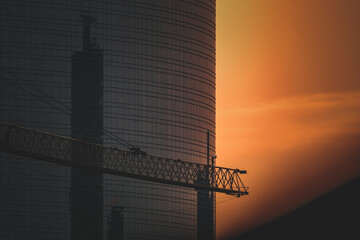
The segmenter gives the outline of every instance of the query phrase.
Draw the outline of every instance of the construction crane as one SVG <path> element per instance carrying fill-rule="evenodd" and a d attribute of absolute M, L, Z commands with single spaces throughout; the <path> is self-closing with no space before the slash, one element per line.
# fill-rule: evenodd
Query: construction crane
<path fill-rule="evenodd" d="M 197 189 L 202 189 L 216 192 L 220 192 L 240 197 L 249 193 L 240 178 L 240 173 L 245 175 L 246 171 L 221 167 L 217 167 L 210 163 L 209 150 L 209 132 L 207 136 L 207 164 L 201 164 L 150 155 L 103 127 L 100 120 L 96 123 L 89 120 L 95 116 L 102 120 L 101 110 L 103 106 L 100 104 L 102 97 L 102 78 L 96 76 L 102 76 L 102 65 L 94 65 L 93 62 L 102 63 L 102 56 L 96 55 L 99 49 L 91 47 L 90 28 L 92 23 L 96 22 L 96 18 L 83 15 L 83 48 L 82 52 L 75 52 L 72 57 L 72 104 L 71 108 L 65 104 L 31 83 L 23 79 L 7 68 L 0 66 L 0 70 L 4 73 L 1 79 L 13 85 L 71 118 L 71 123 L 73 127 L 72 138 L 56 135 L 27 128 L 11 125 L 4 123 L 0 123 L 0 151 L 17 155 L 59 164 L 111 174 L 155 182 Z M 126 147 L 122 149 L 89 142 L 102 135 Z M 91 81 L 95 87 L 90 89 L 88 94 L 83 94 L 82 84 L 84 80 Z M 98 110 L 89 115 L 84 115 L 82 102 L 91 101 L 87 107 Z M 78 139 L 89 129 L 98 131 L 92 138 Z M 89 61 L 91 54 L 95 54 L 94 61 Z M 89 70 L 96 69 L 95 73 Z"/>
<path fill-rule="evenodd" d="M 244 185 L 240 178 L 240 174 L 246 174 L 246 171 L 184 161 L 149 155 L 143 152 L 120 149 L 116 147 L 113 147 L 81 141 L 76 139 L 3 123 L 0 123 L 0 151 L 8 153 L 63 165 L 85 169 L 132 178 L 196 189 L 201 189 L 229 194 L 239 197 L 244 195 L 248 195 L 248 189 Z"/>

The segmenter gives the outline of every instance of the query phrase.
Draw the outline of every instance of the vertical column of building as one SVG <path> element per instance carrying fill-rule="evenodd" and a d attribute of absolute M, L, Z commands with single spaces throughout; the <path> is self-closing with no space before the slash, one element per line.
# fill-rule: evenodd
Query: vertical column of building
<path fill-rule="evenodd" d="M 91 41 L 90 34 L 90 25 L 96 22 L 95 18 L 87 16 L 83 16 L 83 50 L 74 52 L 72 56 L 72 64 L 71 101 L 72 111 L 71 115 L 72 137 L 81 140 L 94 143 L 102 144 L 103 128 L 103 55 L 101 50 Z M 103 177 L 101 173 L 74 168 L 71 170 L 71 195 L 70 199 L 71 227 L 71 239 L 76 240 L 102 240 L 103 230 Z"/>
<path fill-rule="evenodd" d="M 214 239 L 214 221 L 213 200 L 209 191 L 205 190 L 197 190 L 197 225 L 197 238 L 198 240 L 205 239 L 210 239 L 210 240 Z"/>
<path fill-rule="evenodd" d="M 105 240 L 124 240 L 124 208 L 118 205 L 119 200 L 118 198 L 113 196 L 112 198 L 111 205 L 111 211 L 108 217 L 108 226 L 107 239 Z"/>
<path fill-rule="evenodd" d="M 197 240 L 206 239 L 210 239 L 208 240 L 214 239 L 215 234 L 214 227 L 214 202 L 213 193 L 207 190 L 197 190 Z M 198 172 L 198 183 L 201 184 L 210 185 L 211 179 L 209 179 L 210 174 L 209 173 L 209 169 L 205 172 Z M 210 167 L 210 135 L 208 130 L 207 133 L 207 166 Z"/>

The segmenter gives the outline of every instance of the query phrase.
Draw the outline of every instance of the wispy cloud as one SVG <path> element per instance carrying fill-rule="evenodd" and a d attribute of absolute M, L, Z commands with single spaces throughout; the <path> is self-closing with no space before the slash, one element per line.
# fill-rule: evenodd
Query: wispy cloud
<path fill-rule="evenodd" d="M 236 108 L 223 111 L 219 110 L 217 120 L 219 132 L 218 139 L 218 146 L 222 147 L 222 142 L 225 141 L 227 145 L 232 144 L 236 144 L 243 154 L 249 152 L 253 154 L 253 149 L 266 151 L 268 150 L 272 151 L 276 149 L 282 150 L 296 146 L 302 143 L 307 143 L 310 141 L 333 134 L 360 132 L 360 91 L 354 91 L 352 92 L 324 93 L 324 94 L 309 95 L 283 99 L 250 108 Z"/>

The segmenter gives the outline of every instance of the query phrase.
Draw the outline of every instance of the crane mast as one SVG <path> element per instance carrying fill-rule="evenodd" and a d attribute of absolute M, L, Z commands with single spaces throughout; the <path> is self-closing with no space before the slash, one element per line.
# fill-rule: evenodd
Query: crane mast
<path fill-rule="evenodd" d="M 229 194 L 239 197 L 243 195 L 248 195 L 247 187 L 245 187 L 239 176 L 247 172 L 241 170 L 195 163 L 150 155 L 136 151 L 126 150 L 108 146 L 81 141 L 76 139 L 3 123 L 0 123 L 0 151 L 8 153 L 63 165 L 96 171 L 121 176 L 154 182 L 196 189 L 201 189 Z"/>

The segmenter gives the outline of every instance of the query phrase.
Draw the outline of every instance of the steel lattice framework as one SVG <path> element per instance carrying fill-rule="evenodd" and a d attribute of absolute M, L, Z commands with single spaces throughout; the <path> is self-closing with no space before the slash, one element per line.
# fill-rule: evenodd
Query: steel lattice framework
<path fill-rule="evenodd" d="M 32 129 L 11 125 L 4 123 L 0 123 L 0 151 L 8 153 L 73 167 L 78 167 L 110 174 L 122 176 L 160 183 L 168 184 L 197 189 L 204 189 L 239 196 L 248 194 L 247 190 L 240 178 L 240 174 L 247 172 L 240 170 L 194 163 L 143 154 L 134 151 L 119 149 L 119 148 L 90 143 L 71 138 L 39 131 Z"/>

